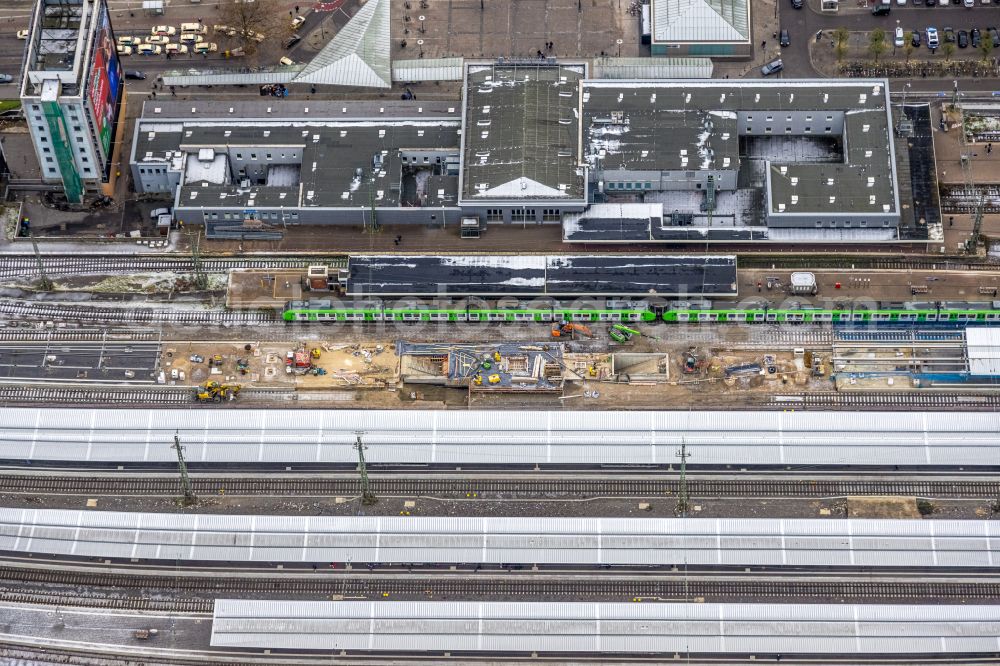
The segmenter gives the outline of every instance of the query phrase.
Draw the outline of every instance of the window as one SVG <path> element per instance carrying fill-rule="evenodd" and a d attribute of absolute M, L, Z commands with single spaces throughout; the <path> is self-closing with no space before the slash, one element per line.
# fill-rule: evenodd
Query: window
<path fill-rule="evenodd" d="M 827 115 L 826 118 L 827 121 L 830 122 L 833 120 L 833 116 L 831 115 Z"/>
<path fill-rule="evenodd" d="M 772 133 L 772 128 L 770 127 L 766 127 L 765 129 L 765 133 L 769 134 Z"/>
<path fill-rule="evenodd" d="M 298 220 L 298 214 L 297 212 L 293 212 L 290 214 L 290 218 L 293 220 Z"/>
<path fill-rule="evenodd" d="M 428 156 L 424 156 L 423 159 L 423 163 L 425 164 L 429 163 L 429 158 Z"/>
<path fill-rule="evenodd" d="M 769 115 L 767 116 L 766 117 L 766 121 L 773 121 L 773 116 Z"/>
<path fill-rule="evenodd" d="M 787 134 L 791 134 L 792 130 L 792 128 L 790 127 L 786 127 L 785 129 L 785 133 Z"/>
<path fill-rule="evenodd" d="M 487 209 L 486 214 L 486 221 L 504 221 L 504 213 L 502 209 Z"/>
<path fill-rule="evenodd" d="M 535 221 L 535 209 L 527 209 L 521 208 L 521 209 L 512 209 L 512 221 L 518 222 Z"/>
<path fill-rule="evenodd" d="M 560 211 L 557 209 L 543 209 L 543 221 L 559 221 L 561 218 Z"/>
<path fill-rule="evenodd" d="M 832 127 L 827 126 L 826 128 L 825 126 L 825 133 L 832 133 Z"/>
<path fill-rule="evenodd" d="M 645 182 L 644 187 L 645 185 L 645 189 L 650 190 L 652 189 L 652 183 L 650 182 Z"/>
<path fill-rule="evenodd" d="M 231 218 L 231 214 L 227 212 L 223 214 L 223 219 L 226 220 L 230 220 Z"/>
<path fill-rule="evenodd" d="M 35 121 L 37 122 L 41 122 L 42 120 L 42 116 L 40 115 L 36 115 L 35 117 Z"/>
<path fill-rule="evenodd" d="M 821 222 L 823 221 L 816 221 L 815 224 L 816 228 L 821 228 L 823 223 Z"/>
<path fill-rule="evenodd" d="M 861 227 L 867 227 L 867 221 L 861 221 L 859 225 Z"/>
<path fill-rule="evenodd" d="M 50 148 L 47 147 L 43 147 L 43 153 L 50 153 Z"/>
<path fill-rule="evenodd" d="M 236 159 L 238 160 L 242 160 L 243 158 L 242 154 L 240 153 L 236 153 Z"/>
<path fill-rule="evenodd" d="M 76 132 L 82 132 L 82 127 L 78 125 L 74 125 L 76 126 L 73 126 L 73 131 Z"/>
<path fill-rule="evenodd" d="M 807 133 L 811 133 L 811 128 L 810 126 L 806 126 L 804 131 Z"/>
<path fill-rule="evenodd" d="M 813 119 L 814 118 L 810 115 L 805 117 L 805 121 L 807 122 L 811 122 Z"/>
<path fill-rule="evenodd" d="M 92 175 L 92 170 L 88 167 L 86 168 L 84 168 L 83 171 L 85 175 Z"/>
<path fill-rule="evenodd" d="M 141 174 L 145 174 L 146 172 L 145 168 L 140 168 L 139 170 Z"/>
<path fill-rule="evenodd" d="M 84 156 L 81 157 L 81 162 L 86 163 L 90 162 L 89 161 L 88 157 Z"/>
<path fill-rule="evenodd" d="M 793 118 L 791 115 L 787 115 L 789 116 L 786 116 L 786 122 L 792 122 Z"/>
<path fill-rule="evenodd" d="M 852 224 L 850 220 L 845 220 L 844 223 L 844 227 L 847 228 L 851 227 Z"/>
<path fill-rule="evenodd" d="M 40 136 L 39 141 L 42 143 L 46 143 L 48 142 L 48 138 L 44 136 Z"/>
<path fill-rule="evenodd" d="M 47 163 L 53 163 L 53 158 L 51 157 L 46 157 L 45 159 Z"/>
<path fill-rule="evenodd" d="M 269 160 L 273 159 L 272 158 L 272 154 L 268 153 L 266 155 L 266 159 Z"/>
<path fill-rule="evenodd" d="M 257 156 L 255 153 L 251 153 L 250 155 L 250 159 L 254 161 L 257 160 Z"/>
<path fill-rule="evenodd" d="M 32 105 L 31 110 L 37 112 L 41 110 L 39 105 Z"/>

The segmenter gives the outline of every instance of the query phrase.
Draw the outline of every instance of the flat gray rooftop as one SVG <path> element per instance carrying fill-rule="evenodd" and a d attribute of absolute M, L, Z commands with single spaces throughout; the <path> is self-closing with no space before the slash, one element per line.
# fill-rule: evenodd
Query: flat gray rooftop
<path fill-rule="evenodd" d="M 581 65 L 557 65 L 541 62 L 513 65 L 469 65 L 466 78 L 465 121 L 463 164 L 463 201 L 477 201 L 535 199 L 583 199 L 585 190 L 583 173 L 578 164 L 578 87 L 586 69 Z"/>
<path fill-rule="evenodd" d="M 350 259 L 349 293 L 357 296 L 428 295 L 541 295 L 564 296 L 628 295 L 637 296 L 737 295 L 735 256 L 531 256 L 481 255 L 436 257 L 422 256 L 355 256 Z"/>
<path fill-rule="evenodd" d="M 418 410 L 311 410 L 307 420 L 296 410 L 115 409 L 9 408 L 0 411 L 0 460 L 70 462 L 112 465 L 127 463 L 176 465 L 176 454 L 170 449 L 176 431 L 187 447 L 187 463 L 288 465 L 293 463 L 355 466 L 358 457 L 351 447 L 357 430 L 365 430 L 369 464 L 474 465 L 499 466 L 660 464 L 673 461 L 682 440 L 697 454 L 689 464 L 696 466 L 782 467 L 799 464 L 820 467 L 870 466 L 995 468 L 1000 465 L 1000 413 L 989 412 L 693 411 L 621 412 L 508 410 L 485 431 L 480 411 Z"/>
<path fill-rule="evenodd" d="M 998 648 L 996 635 L 1000 632 L 1000 606 L 775 604 L 533 602 L 407 601 L 299 601 L 216 600 L 211 642 L 214 647 L 338 651 L 373 651 L 450 653 L 558 653 L 663 654 L 662 664 L 682 655 L 805 655 L 841 660 L 846 656 L 937 655 L 980 654 L 993 658 Z"/>
<path fill-rule="evenodd" d="M 732 81 L 674 80 L 584 80 L 582 149 L 587 163 L 604 169 L 651 170 L 708 170 L 740 168 L 739 121 L 748 116 L 761 120 L 769 114 L 796 111 L 817 111 L 809 136 L 823 136 L 821 113 L 846 114 L 843 139 L 845 148 L 842 162 L 817 164 L 796 161 L 794 153 L 771 161 L 771 213 L 821 212 L 880 213 L 896 211 L 896 190 L 889 115 L 886 108 L 887 86 L 885 80 L 774 80 Z"/>

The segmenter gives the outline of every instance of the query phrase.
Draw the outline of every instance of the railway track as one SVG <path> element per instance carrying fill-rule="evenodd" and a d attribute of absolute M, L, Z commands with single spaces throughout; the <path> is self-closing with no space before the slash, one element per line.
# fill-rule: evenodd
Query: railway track
<path fill-rule="evenodd" d="M 68 275 L 96 275 L 126 273 L 162 272 L 191 273 L 195 271 L 194 259 L 181 257 L 173 258 L 138 256 L 42 255 L 42 260 L 47 276 Z M 202 270 L 209 273 L 225 273 L 233 269 L 296 269 L 319 263 L 337 267 L 346 266 L 346 258 L 341 257 L 299 259 L 287 258 L 269 258 L 253 259 L 223 258 L 217 259 L 203 258 L 201 262 Z M 38 263 L 34 256 L 8 255 L 0 258 L 0 279 L 38 275 Z"/>
<path fill-rule="evenodd" d="M 320 573 L 306 578 L 289 576 L 243 577 L 231 571 L 212 576 L 106 574 L 98 572 L 73 572 L 8 567 L 0 568 L 0 599 L 6 602 L 153 611 L 211 613 L 215 597 L 335 598 L 514 601 L 540 600 L 585 601 L 697 601 L 830 603 L 856 602 L 959 603 L 966 602 L 1000 604 L 1000 583 L 920 580 L 786 580 L 771 578 L 756 580 L 730 580 L 680 576 L 670 579 L 643 577 L 592 576 L 564 579 L 530 573 L 500 577 L 483 571 L 459 578 L 441 571 L 424 575 L 380 574 L 350 575 L 340 570 L 334 575 Z"/>
<path fill-rule="evenodd" d="M 981 201 L 984 214 L 994 214 L 1000 212 L 1000 186 L 991 184 L 981 184 L 970 188 L 964 185 L 945 186 L 942 191 L 941 202 L 942 214 L 974 214 Z"/>
<path fill-rule="evenodd" d="M 679 479 L 579 478 L 507 478 L 485 477 L 462 479 L 449 478 L 380 476 L 375 465 L 370 480 L 375 494 L 385 496 L 495 499 L 500 498 L 572 498 L 615 497 L 644 498 L 676 495 L 680 489 Z M 700 479 L 689 474 L 687 481 L 688 494 L 694 499 L 800 497 L 819 498 L 892 495 L 943 498 L 987 499 L 1000 497 L 1000 480 L 898 480 L 778 479 L 763 481 L 759 479 Z M 180 496 L 182 492 L 179 480 L 174 478 L 115 475 L 60 476 L 55 472 L 50 475 L 21 475 L 13 473 L 0 475 L 0 487 L 7 493 L 60 495 L 113 496 Z M 214 495 L 272 497 L 316 496 L 320 497 L 361 495 L 357 476 L 324 478 L 292 478 L 262 474 L 243 478 L 197 475 L 191 476 L 194 492 L 203 496 Z"/>
<path fill-rule="evenodd" d="M 273 311 L 250 310 L 242 311 L 163 309 L 143 307 L 99 307 L 3 300 L 0 303 L 0 319 L 74 321 L 92 324 L 130 324 L 147 325 L 153 323 L 203 325 L 234 325 L 274 323 L 280 320 Z"/>
<path fill-rule="evenodd" d="M 897 410 L 960 409 L 966 411 L 993 411 L 1000 408 L 1000 393 L 966 394 L 923 391 L 917 392 L 871 392 L 867 391 L 849 392 L 822 392 L 774 395 L 764 397 L 750 407 L 761 407 L 793 409 L 806 409 Z"/>
<path fill-rule="evenodd" d="M 956 259 L 922 259 L 904 260 L 896 258 L 872 257 L 843 255 L 839 256 L 791 255 L 784 256 L 748 254 L 740 253 L 738 257 L 738 264 L 740 268 L 777 269 L 827 269 L 910 270 L 985 271 L 1000 271 L 1000 263 L 989 263 L 969 262 Z"/>
<path fill-rule="evenodd" d="M 17 328 L 0 328 L 0 342 L 69 342 L 90 341 L 129 342 L 158 341 L 160 337 L 159 332 L 151 329 L 116 329 L 94 328 Z"/>
<path fill-rule="evenodd" d="M 194 405 L 193 387 L 165 387 L 151 384 L 116 387 L 53 386 L 14 384 L 10 385 L 0 384 L 0 404 L 37 406 L 41 404 L 106 405 L 124 405 L 133 406 L 146 405 L 190 407 Z M 294 399 L 294 390 L 246 388 L 241 391 L 240 402 L 255 403 Z"/>

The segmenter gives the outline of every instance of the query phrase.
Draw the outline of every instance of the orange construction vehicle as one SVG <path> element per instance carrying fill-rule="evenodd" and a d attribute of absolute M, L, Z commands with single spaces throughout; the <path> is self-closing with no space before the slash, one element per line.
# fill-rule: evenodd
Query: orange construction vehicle
<path fill-rule="evenodd" d="M 595 337 L 588 326 L 582 324 L 563 321 L 559 324 L 552 327 L 552 337 L 572 337 L 578 333 L 589 338 Z"/>

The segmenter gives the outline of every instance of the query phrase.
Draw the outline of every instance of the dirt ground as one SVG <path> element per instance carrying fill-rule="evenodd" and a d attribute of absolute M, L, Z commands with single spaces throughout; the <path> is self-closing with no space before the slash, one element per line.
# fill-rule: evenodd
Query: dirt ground
<path fill-rule="evenodd" d="M 395 387 L 399 377 L 399 360 L 395 353 L 395 346 L 390 340 L 361 343 L 335 343 L 326 341 L 298 342 L 197 342 L 167 343 L 164 347 L 161 365 L 168 383 L 180 386 L 193 386 L 209 380 L 237 383 L 250 387 L 295 388 L 310 391 L 331 388 L 369 389 Z M 303 349 L 312 368 L 323 369 L 324 374 L 317 374 L 287 371 L 287 352 Z M 221 366 L 209 367 L 209 360 L 216 355 L 222 356 Z M 245 372 L 239 369 L 237 363 L 241 359 L 247 362 Z M 311 354 L 313 349 L 319 349 L 319 358 L 313 358 Z M 175 369 L 178 377 L 172 377 Z"/>

